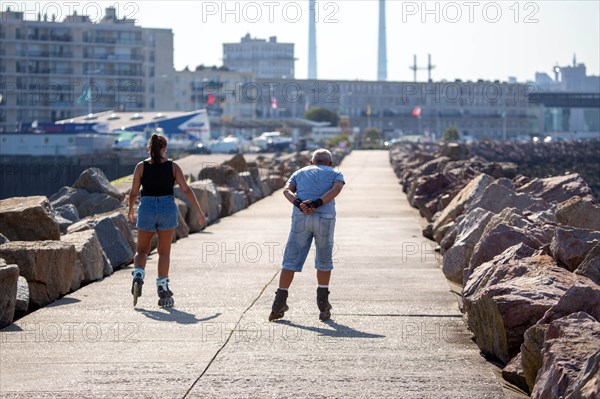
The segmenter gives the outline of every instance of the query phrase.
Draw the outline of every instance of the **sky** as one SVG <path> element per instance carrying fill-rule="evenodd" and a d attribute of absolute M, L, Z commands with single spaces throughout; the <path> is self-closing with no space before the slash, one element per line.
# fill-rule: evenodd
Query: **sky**
<path fill-rule="evenodd" d="M 418 67 L 425 67 L 430 53 L 435 67 L 432 73 L 433 80 L 470 80 L 485 79 L 506 81 L 510 75 L 521 81 L 533 80 L 536 71 L 550 74 L 554 65 L 571 65 L 575 53 L 578 63 L 586 63 L 588 75 L 600 75 L 600 0 L 580 1 L 412 1 L 386 0 L 388 81 L 413 81 L 413 54 L 417 55 Z M 30 15 L 37 9 L 52 14 L 56 8 L 64 16 L 70 8 L 97 20 L 101 10 L 110 5 L 116 7 L 118 16 L 133 17 L 142 27 L 169 28 L 174 32 L 174 62 L 176 70 L 199 65 L 222 65 L 222 43 L 239 42 L 247 33 L 256 38 L 277 37 L 278 42 L 295 43 L 296 79 L 307 78 L 308 32 L 309 15 L 308 0 L 286 1 L 267 0 L 263 1 L 110 1 L 90 2 L 68 1 L 0 1 L 4 10 L 9 3 L 14 10 L 26 8 Z M 317 4 L 317 54 L 319 79 L 376 80 L 379 0 L 347 0 L 337 1 L 319 0 Z M 427 70 L 418 72 L 417 80 L 427 80 Z"/>

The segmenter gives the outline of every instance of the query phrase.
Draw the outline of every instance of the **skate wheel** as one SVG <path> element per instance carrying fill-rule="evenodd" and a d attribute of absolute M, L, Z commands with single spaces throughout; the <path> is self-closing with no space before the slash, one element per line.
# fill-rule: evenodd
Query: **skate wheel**
<path fill-rule="evenodd" d="M 133 299 L 133 306 L 135 307 L 137 304 L 137 302 L 140 290 L 139 282 L 135 282 L 133 285 L 133 291 L 132 289 Z"/>
<path fill-rule="evenodd" d="M 284 312 L 276 313 L 271 312 L 269 316 L 269 321 L 272 321 L 283 318 L 284 314 Z"/>
<path fill-rule="evenodd" d="M 174 299 L 172 298 L 164 298 L 159 299 L 158 305 L 162 307 L 172 307 L 174 304 Z"/>
<path fill-rule="evenodd" d="M 331 317 L 331 312 L 329 311 L 322 311 L 324 312 L 320 312 L 319 319 L 322 321 L 326 321 L 330 319 Z"/>

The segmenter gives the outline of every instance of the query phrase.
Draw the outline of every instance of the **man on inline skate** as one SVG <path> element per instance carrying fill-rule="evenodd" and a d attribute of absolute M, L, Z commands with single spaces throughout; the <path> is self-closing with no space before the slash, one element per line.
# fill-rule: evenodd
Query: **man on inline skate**
<path fill-rule="evenodd" d="M 313 153 L 310 165 L 295 172 L 288 181 L 283 193 L 287 200 L 294 205 L 292 214 L 291 229 L 285 249 L 278 289 L 273 303 L 269 321 L 280 319 L 288 309 L 287 303 L 288 291 L 296 272 L 301 272 L 314 238 L 316 250 L 315 261 L 318 282 L 317 295 L 317 304 L 320 311 L 320 319 L 324 321 L 329 319 L 332 307 L 328 300 L 329 292 L 329 283 L 333 267 L 332 254 L 333 250 L 336 213 L 334 198 L 340 193 L 345 183 L 343 174 L 333 168 L 333 161 L 331 153 L 325 149 L 318 149 Z"/>

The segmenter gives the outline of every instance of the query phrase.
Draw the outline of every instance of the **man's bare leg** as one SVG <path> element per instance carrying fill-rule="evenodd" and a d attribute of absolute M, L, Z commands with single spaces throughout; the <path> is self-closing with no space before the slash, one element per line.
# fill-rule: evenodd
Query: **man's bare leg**
<path fill-rule="evenodd" d="M 327 271 L 317 270 L 317 277 L 318 285 L 321 287 L 327 287 L 329 284 L 331 275 L 331 271 Z"/>
<path fill-rule="evenodd" d="M 282 289 L 288 289 L 290 286 L 292 282 L 295 275 L 295 272 L 291 270 L 286 269 L 282 269 L 281 272 L 279 282 L 279 288 Z"/>

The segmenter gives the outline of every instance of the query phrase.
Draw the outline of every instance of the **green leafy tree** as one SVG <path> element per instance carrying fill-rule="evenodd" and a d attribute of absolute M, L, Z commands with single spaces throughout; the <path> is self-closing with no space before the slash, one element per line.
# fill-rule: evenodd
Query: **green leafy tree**
<path fill-rule="evenodd" d="M 360 143 L 360 148 L 367 149 L 377 149 L 382 147 L 383 145 L 382 135 L 380 129 L 370 127 L 364 130 L 364 136 Z"/>
<path fill-rule="evenodd" d="M 365 131 L 365 139 L 368 141 L 372 141 L 374 142 L 382 139 L 381 132 L 379 129 L 375 128 L 367 128 Z"/>
<path fill-rule="evenodd" d="M 455 127 L 453 126 L 449 126 L 451 127 L 446 128 L 444 132 L 443 133 L 442 140 L 446 142 L 451 142 L 458 141 L 460 138 L 460 134 L 459 130 Z"/>
<path fill-rule="evenodd" d="M 329 149 L 338 145 L 342 142 L 344 142 L 344 141 L 349 143 L 350 141 L 348 137 L 343 135 L 341 135 L 333 137 L 326 141 L 326 145 Z"/>
<path fill-rule="evenodd" d="M 304 112 L 304 118 L 310 120 L 318 122 L 329 122 L 331 126 L 338 126 L 339 122 L 339 118 L 338 114 L 332 111 L 325 108 L 317 107 L 313 107 Z"/>

